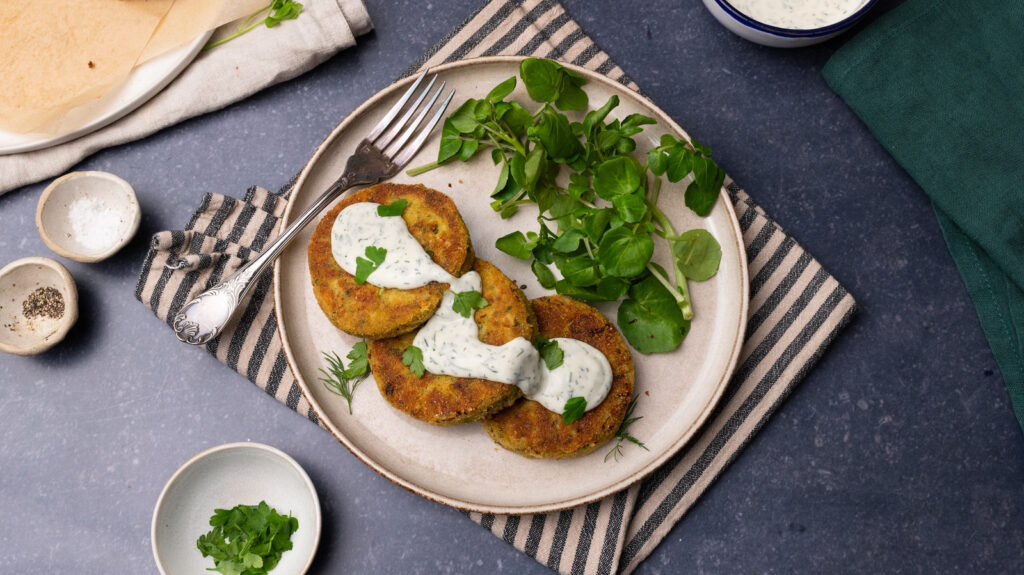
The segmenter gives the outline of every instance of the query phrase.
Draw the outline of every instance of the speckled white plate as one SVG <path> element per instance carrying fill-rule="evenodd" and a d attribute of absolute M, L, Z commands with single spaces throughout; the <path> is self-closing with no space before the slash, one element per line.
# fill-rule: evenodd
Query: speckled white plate
<path fill-rule="evenodd" d="M 629 445 L 620 460 L 604 460 L 610 444 L 585 457 L 568 460 L 529 460 L 496 446 L 479 424 L 440 428 L 415 420 L 389 406 L 370 379 L 356 389 L 351 416 L 344 400 L 327 391 L 318 380 L 322 351 L 337 351 L 343 358 L 357 340 L 335 329 L 320 310 L 312 292 L 305 250 L 314 227 L 310 225 L 277 261 L 275 296 L 280 331 L 289 364 L 306 396 L 327 428 L 362 461 L 389 479 L 429 499 L 468 510 L 496 513 L 544 513 L 590 502 L 624 488 L 648 474 L 673 455 L 693 436 L 719 399 L 736 364 L 743 340 L 748 294 L 746 260 L 738 222 L 724 189 L 710 217 L 700 219 L 682 204 L 683 185 L 666 184 L 661 193 L 663 207 L 680 231 L 702 226 L 717 237 L 724 251 L 719 273 L 709 281 L 690 285 L 696 313 L 689 336 L 676 352 L 646 356 L 636 353 L 636 390 L 641 396 L 635 414 L 643 417 L 630 430 L 649 447 L 649 452 Z M 456 162 L 414 178 L 401 173 L 394 182 L 421 183 L 452 196 L 467 224 L 477 256 L 492 262 L 525 288 L 530 299 L 552 293 L 538 286 L 528 264 L 494 249 L 495 239 L 514 230 L 536 230 L 536 212 L 525 209 L 509 220 L 501 220 L 488 204 L 498 173 L 488 154 L 480 154 L 469 165 Z M 355 146 L 412 82 L 409 77 L 380 92 L 349 115 L 323 142 L 298 178 L 283 222 L 288 223 L 336 179 Z M 483 98 L 496 83 L 518 74 L 519 57 L 493 57 L 446 64 L 435 69 L 456 93 L 452 111 L 468 97 Z M 574 68 L 589 79 L 585 87 L 593 108 L 601 105 L 614 93 L 621 98 L 612 118 L 639 112 L 658 119 L 658 125 L 645 127 L 655 143 L 662 133 L 685 134 L 675 122 L 647 100 L 611 80 L 581 68 Z M 437 135 L 409 165 L 418 166 L 437 158 Z M 614 318 L 617 304 L 598 306 L 607 316 Z M 524 102 L 529 100 L 520 82 L 513 96 Z M 656 252 L 656 258 L 665 263 L 666 252 Z M 652 147 L 639 141 L 640 154 Z"/>
<path fill-rule="evenodd" d="M 283 554 L 280 561 L 273 571 L 274 575 L 294 575 L 306 572 L 313 560 L 321 533 L 321 511 L 316 490 L 308 476 L 295 460 L 276 448 L 258 443 L 232 443 L 214 447 L 191 458 L 173 474 L 158 498 L 151 526 L 151 540 L 155 560 L 162 575 L 192 575 L 206 572 L 215 565 L 212 558 L 204 558 L 196 545 L 196 540 L 211 529 L 209 519 L 217 508 L 230 509 L 240 504 L 255 505 L 263 501 L 283 515 L 290 513 L 298 520 L 298 528 L 292 535 L 293 548 Z"/>

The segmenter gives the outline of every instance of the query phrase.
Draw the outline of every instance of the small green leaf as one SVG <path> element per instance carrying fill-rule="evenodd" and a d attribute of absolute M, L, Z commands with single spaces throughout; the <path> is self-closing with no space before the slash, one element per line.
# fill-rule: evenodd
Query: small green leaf
<path fill-rule="evenodd" d="M 552 249 L 558 252 L 568 254 L 574 252 L 579 248 L 580 242 L 585 236 L 584 231 L 574 228 L 568 230 L 555 240 L 551 245 Z"/>
<path fill-rule="evenodd" d="M 596 262 L 586 254 L 582 254 L 574 257 L 564 257 L 556 258 L 556 265 L 566 281 L 575 286 L 584 287 L 591 286 L 597 283 L 598 273 Z"/>
<path fill-rule="evenodd" d="M 463 141 L 459 153 L 459 157 L 460 161 L 466 162 L 470 160 L 479 148 L 479 140 L 467 140 Z"/>
<path fill-rule="evenodd" d="M 668 168 L 668 157 L 656 148 L 649 151 L 648 156 L 648 166 L 650 170 L 654 175 L 659 176 L 663 175 Z"/>
<path fill-rule="evenodd" d="M 401 359 L 403 364 L 410 368 L 410 371 L 419 377 L 423 377 L 425 372 L 425 368 L 422 362 L 422 350 L 416 346 L 410 345 L 404 351 Z"/>
<path fill-rule="evenodd" d="M 617 95 L 612 95 L 604 105 L 600 108 L 587 113 L 583 122 L 583 131 L 589 140 L 594 127 L 602 123 L 612 109 L 618 106 L 619 100 Z"/>
<path fill-rule="evenodd" d="M 694 229 L 684 233 L 676 240 L 672 242 L 672 252 L 685 276 L 689 279 L 696 281 L 704 281 L 712 277 L 717 273 L 720 263 L 722 254 L 720 245 L 710 233 L 702 229 Z"/>
<path fill-rule="evenodd" d="M 679 346 L 689 329 L 690 323 L 684 319 L 678 304 L 669 291 L 653 275 L 646 278 L 629 289 L 629 297 L 619 307 L 617 318 L 618 324 L 623 334 L 632 346 L 640 352 L 646 354 L 672 351 Z"/>
<path fill-rule="evenodd" d="M 457 155 L 461 149 L 463 141 L 457 129 L 453 126 L 450 118 L 445 120 L 443 124 L 439 149 L 438 158 L 438 163 L 442 163 Z"/>
<path fill-rule="evenodd" d="M 553 289 L 556 283 L 556 279 L 554 275 L 547 266 L 538 260 L 534 260 L 531 265 L 531 269 L 542 287 L 546 289 Z"/>
<path fill-rule="evenodd" d="M 453 310 L 463 317 L 468 318 L 472 316 L 473 310 L 482 309 L 488 306 L 489 302 L 483 298 L 479 291 L 471 290 L 463 292 L 453 292 L 454 297 Z"/>
<path fill-rule="evenodd" d="M 580 111 L 586 109 L 588 102 L 588 98 L 586 93 L 578 86 L 574 83 L 570 82 L 563 82 L 562 89 L 555 103 L 556 107 L 564 111 Z"/>
<path fill-rule="evenodd" d="M 487 94 L 486 99 L 493 103 L 498 103 L 510 94 L 516 86 L 517 80 L 515 76 L 513 76 L 499 84 Z"/>
<path fill-rule="evenodd" d="M 464 134 L 472 134 L 479 124 L 476 117 L 475 109 L 479 101 L 474 99 L 468 99 L 448 117 L 448 120 L 457 131 Z"/>
<path fill-rule="evenodd" d="M 605 200 L 611 201 L 615 196 L 634 192 L 641 185 L 640 167 L 635 160 L 627 156 L 617 156 L 599 164 L 596 170 L 593 185 L 598 195 Z"/>
<path fill-rule="evenodd" d="M 566 403 L 563 409 L 562 422 L 567 425 L 575 422 L 582 418 L 585 413 L 587 405 L 586 399 L 582 397 L 571 397 Z"/>
<path fill-rule="evenodd" d="M 559 113 L 549 106 L 544 106 L 535 125 L 527 129 L 529 137 L 539 142 L 545 149 L 550 158 L 559 162 L 566 162 L 575 157 L 583 151 L 582 145 L 578 139 L 572 132 L 568 118 L 563 114 Z"/>
<path fill-rule="evenodd" d="M 511 102 L 509 111 L 502 115 L 502 119 L 505 123 L 514 133 L 517 137 L 521 137 L 525 133 L 526 129 L 533 121 L 531 113 L 516 102 Z"/>
<path fill-rule="evenodd" d="M 349 367 L 344 370 L 343 374 L 346 379 L 352 379 L 369 374 L 368 351 L 368 346 L 365 340 L 356 343 L 346 357 L 351 360 Z"/>
<path fill-rule="evenodd" d="M 378 205 L 377 212 L 379 216 L 386 217 L 401 216 L 404 212 L 407 206 L 407 200 L 404 198 L 399 198 L 390 204 L 384 205 Z"/>
<path fill-rule="evenodd" d="M 698 215 L 704 217 L 709 215 L 720 193 L 721 186 L 724 181 L 725 173 L 710 158 L 702 157 L 694 157 L 692 164 L 694 177 L 694 181 L 690 183 L 685 193 L 685 204 Z"/>
<path fill-rule="evenodd" d="M 604 234 L 599 245 L 598 258 L 605 272 L 613 276 L 624 278 L 632 277 L 641 273 L 653 255 L 654 244 L 649 234 L 645 233 L 636 233 L 624 226 L 610 230 Z"/>
<path fill-rule="evenodd" d="M 564 353 L 556 341 L 542 337 L 538 342 L 539 351 L 546 367 L 549 371 L 557 368 L 563 364 L 564 360 Z"/>
<path fill-rule="evenodd" d="M 355 281 L 359 284 L 365 284 L 370 274 L 377 269 L 382 264 L 385 259 L 387 251 L 385 248 L 380 248 L 373 246 L 367 246 L 364 253 L 366 259 L 359 257 L 356 258 L 356 268 Z"/>
<path fill-rule="evenodd" d="M 640 222 L 646 214 L 647 208 L 646 202 L 637 194 L 624 194 L 616 196 L 612 199 L 612 203 L 618 213 L 623 220 L 628 223 Z"/>
<path fill-rule="evenodd" d="M 535 58 L 527 58 L 520 63 L 520 74 L 529 95 L 534 101 L 542 103 L 555 101 L 559 98 L 562 79 L 562 67 L 556 63 L 550 60 Z"/>
<path fill-rule="evenodd" d="M 495 244 L 496 248 L 503 252 L 520 259 L 526 260 L 530 259 L 532 248 L 524 235 L 521 231 L 516 231 L 496 239 Z"/>

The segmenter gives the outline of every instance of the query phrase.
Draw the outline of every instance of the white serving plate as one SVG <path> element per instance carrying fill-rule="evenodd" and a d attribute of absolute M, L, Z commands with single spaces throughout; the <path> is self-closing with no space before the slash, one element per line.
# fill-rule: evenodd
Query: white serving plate
<path fill-rule="evenodd" d="M 564 460 L 530 460 L 497 447 L 479 424 L 437 428 L 394 410 L 380 395 L 372 379 L 362 384 L 354 394 L 352 415 L 345 401 L 329 392 L 318 380 L 323 351 L 334 351 L 343 357 L 358 340 L 336 329 L 321 312 L 311 288 L 305 248 L 315 226 L 307 226 L 275 264 L 275 300 L 280 333 L 291 370 L 324 425 L 362 461 L 392 481 L 424 497 L 466 510 L 495 513 L 540 513 L 592 502 L 631 485 L 664 463 L 690 439 L 713 410 L 732 373 L 742 345 L 748 298 L 746 258 L 738 222 L 724 189 L 709 218 L 700 218 L 682 204 L 682 185 L 667 184 L 662 190 L 662 206 L 680 231 L 701 226 L 716 236 L 724 252 L 718 274 L 709 281 L 690 284 L 696 313 L 688 339 L 675 352 L 645 356 L 634 351 L 637 393 L 641 395 L 635 414 L 642 417 L 630 431 L 647 444 L 649 451 L 629 446 L 620 461 L 604 460 L 610 444 L 583 458 Z M 494 240 L 515 229 L 536 230 L 536 212 L 525 209 L 509 220 L 501 220 L 488 204 L 498 171 L 485 152 L 468 164 L 456 162 L 414 178 L 401 174 L 392 181 L 422 184 L 450 195 L 466 221 L 477 256 L 493 263 L 525 288 L 528 298 L 552 294 L 538 285 L 527 263 L 496 250 Z M 350 114 L 321 144 L 297 180 L 281 225 L 286 225 L 337 179 L 354 147 L 413 81 L 408 77 L 377 94 Z M 490 57 L 445 64 L 434 69 L 456 92 L 451 111 L 469 97 L 483 98 L 494 85 L 518 73 L 519 57 Z M 578 67 L 572 67 L 589 79 L 584 87 L 594 108 L 616 93 L 621 101 L 611 118 L 638 112 L 656 118 L 659 123 L 644 130 L 656 140 L 663 132 L 686 135 L 675 122 L 646 99 L 610 79 Z M 437 135 L 408 165 L 417 166 L 437 158 Z M 513 97 L 525 103 L 529 99 L 520 82 Z M 597 306 L 613 319 L 617 304 Z M 640 154 L 650 148 L 638 140 Z M 656 252 L 655 258 L 664 262 L 667 254 Z"/>

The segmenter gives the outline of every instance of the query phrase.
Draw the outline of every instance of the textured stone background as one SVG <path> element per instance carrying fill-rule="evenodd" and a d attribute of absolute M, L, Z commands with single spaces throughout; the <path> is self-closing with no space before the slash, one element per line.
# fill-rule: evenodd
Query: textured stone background
<path fill-rule="evenodd" d="M 564 0 L 571 15 L 659 104 L 694 136 L 714 149 L 719 163 L 854 294 L 862 307 L 857 319 L 752 444 L 643 566 L 642 573 L 1024 572 L 1024 440 L 972 306 L 944 245 L 926 197 L 825 84 L 819 70 L 843 39 L 793 52 L 759 47 L 735 37 L 718 25 L 697 0 L 652 0 L 636 5 L 608 0 Z M 0 357 L 0 573 L 155 573 L 148 537 L 152 508 L 168 476 L 190 456 L 215 444 L 248 440 L 272 444 L 291 454 L 306 468 L 319 489 L 326 523 L 314 573 L 544 573 L 544 569 L 454 511 L 419 498 L 377 476 L 332 439 L 202 352 L 183 345 L 132 297 L 136 275 L 152 232 L 181 227 L 204 191 L 241 195 L 252 183 L 273 189 L 286 183 L 340 118 L 393 79 L 478 5 L 472 0 L 426 2 L 366 0 L 377 30 L 313 72 L 215 114 L 183 123 L 143 141 L 104 151 L 77 167 L 115 172 L 134 184 L 144 211 L 141 230 L 131 246 L 99 265 L 64 261 L 78 281 L 83 315 L 67 340 L 48 354 L 32 358 Z M 49 253 L 33 229 L 35 203 L 44 183 L 0 196 L 0 262 Z"/>

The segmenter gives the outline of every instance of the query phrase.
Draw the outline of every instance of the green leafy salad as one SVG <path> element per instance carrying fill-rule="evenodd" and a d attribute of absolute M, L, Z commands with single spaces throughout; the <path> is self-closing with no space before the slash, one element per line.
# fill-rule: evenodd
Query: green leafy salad
<path fill-rule="evenodd" d="M 515 231 L 496 240 L 497 249 L 531 263 L 531 269 L 543 287 L 587 301 L 621 301 L 617 315 L 618 325 L 630 344 L 643 354 L 676 350 L 688 332 L 694 313 L 687 282 L 708 280 L 717 272 L 721 257 L 720 245 L 707 230 L 695 229 L 679 233 L 659 206 L 659 201 L 682 201 L 699 216 L 707 216 L 715 205 L 725 174 L 710 157 L 712 151 L 697 142 L 664 134 L 640 161 L 635 138 L 642 136 L 643 126 L 657 123 L 653 118 L 636 114 L 608 121 L 619 100 L 614 94 L 599 108 L 584 113 L 589 103 L 583 76 L 553 61 L 532 58 L 522 61 L 519 75 L 531 99 L 541 107 L 531 111 L 510 97 L 518 82 L 514 76 L 496 86 L 484 99 L 469 99 L 445 119 L 437 161 L 408 171 L 413 176 L 454 161 L 467 161 L 487 149 L 495 165 L 501 165 L 490 205 L 503 219 L 513 216 L 522 205 L 535 204 L 539 212 L 537 231 Z M 671 271 L 652 261 L 656 241 L 665 241 L 672 255 Z M 680 196 L 674 189 L 661 199 L 662 179 L 687 185 Z M 579 122 L 562 112 L 575 112 Z M 567 170 L 569 179 L 559 178 Z"/>

